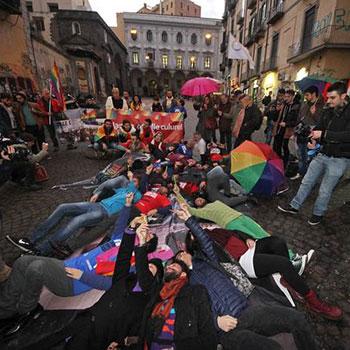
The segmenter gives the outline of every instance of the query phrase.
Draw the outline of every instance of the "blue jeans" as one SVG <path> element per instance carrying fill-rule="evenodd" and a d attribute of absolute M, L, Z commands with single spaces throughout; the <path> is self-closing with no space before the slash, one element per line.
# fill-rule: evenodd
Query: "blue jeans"
<path fill-rule="evenodd" d="M 106 211 L 99 203 L 82 202 L 77 203 L 60 204 L 53 213 L 42 223 L 38 227 L 32 234 L 31 241 L 35 245 L 37 250 L 43 255 L 51 254 L 52 246 L 66 240 L 77 231 L 82 228 L 96 225 L 105 218 L 109 216 Z M 64 217 L 72 217 L 69 222 L 59 229 L 52 235 L 48 238 L 51 229 L 53 229 Z M 39 241 L 43 241 L 40 244 Z"/>
<path fill-rule="evenodd" d="M 298 147 L 298 165 L 299 171 L 298 169 L 299 174 L 303 176 L 306 174 L 308 166 L 308 151 L 307 142 L 299 142 L 297 143 Z"/>
<path fill-rule="evenodd" d="M 299 210 L 317 182 L 319 178 L 323 175 L 318 196 L 314 205 L 313 214 L 319 216 L 323 216 L 326 211 L 333 191 L 338 182 L 345 172 L 350 163 L 350 160 L 346 158 L 340 158 L 330 157 L 321 153 L 315 158 L 314 158 L 310 164 L 306 174 L 303 179 L 298 192 L 290 204 L 294 208 Z"/>

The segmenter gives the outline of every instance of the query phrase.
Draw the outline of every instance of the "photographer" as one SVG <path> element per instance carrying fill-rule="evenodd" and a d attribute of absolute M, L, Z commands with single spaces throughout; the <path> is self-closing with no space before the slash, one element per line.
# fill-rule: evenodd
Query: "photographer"
<path fill-rule="evenodd" d="M 290 180 L 294 180 L 304 176 L 307 170 L 308 164 L 308 148 L 309 136 L 312 129 L 317 124 L 319 120 L 324 106 L 324 102 L 322 96 L 319 96 L 319 89 L 315 86 L 311 86 L 304 90 L 305 103 L 302 104 L 299 115 L 299 120 L 298 124 L 295 129 L 295 133 L 298 149 L 298 158 L 299 162 L 298 167 L 299 168 L 298 173 Z"/>
<path fill-rule="evenodd" d="M 312 132 L 311 136 L 313 140 L 319 140 L 321 146 L 321 150 L 317 157 L 312 160 L 307 171 L 298 192 L 288 206 L 279 205 L 278 208 L 283 212 L 296 215 L 320 178 L 321 183 L 317 199 L 314 206 L 313 214 L 308 223 L 313 226 L 320 224 L 325 214 L 334 189 L 337 184 L 348 168 L 350 164 L 350 106 L 348 101 L 347 88 L 345 84 L 341 82 L 337 82 L 330 86 L 327 93 L 327 104 L 329 108 L 323 110 L 320 120 Z"/>
<path fill-rule="evenodd" d="M 30 151 L 26 147 L 20 146 L 13 144 L 9 139 L 0 138 L 0 172 L 1 176 L 0 181 L 3 182 L 10 180 L 20 184 L 29 190 L 38 190 L 42 188 L 35 183 L 35 167 L 34 163 L 30 162 L 29 159 Z"/>
<path fill-rule="evenodd" d="M 0 134 L 6 137 L 15 137 L 15 133 L 20 129 L 24 130 L 24 121 L 16 116 L 13 110 L 13 100 L 11 94 L 6 93 L 2 93 L 0 97 Z"/>

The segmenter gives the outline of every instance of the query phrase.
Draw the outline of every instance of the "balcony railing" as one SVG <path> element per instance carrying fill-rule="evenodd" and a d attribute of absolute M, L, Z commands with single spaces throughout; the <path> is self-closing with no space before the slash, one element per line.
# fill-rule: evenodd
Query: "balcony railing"
<path fill-rule="evenodd" d="M 267 24 L 271 24 L 275 22 L 281 18 L 284 14 L 284 2 L 285 1 L 281 0 L 275 7 L 271 8 L 270 13 Z"/>
<path fill-rule="evenodd" d="M 261 69 L 262 74 L 264 72 L 266 72 L 272 70 L 276 70 L 277 68 L 277 55 L 275 56 L 271 56 L 268 58 L 266 60 L 263 66 L 263 69 Z"/>
<path fill-rule="evenodd" d="M 255 28 L 253 34 L 255 40 L 259 40 L 258 39 L 263 37 L 266 30 L 266 23 L 267 22 L 263 21 L 259 23 L 258 23 Z"/>
<path fill-rule="evenodd" d="M 287 57 L 288 61 L 293 63 L 298 61 L 300 59 L 306 58 L 310 54 L 326 48 L 331 48 L 335 47 L 341 49 L 350 49 L 350 32 L 344 31 L 340 31 L 338 25 L 330 25 L 318 31 L 305 36 L 298 42 L 293 43 L 288 49 Z"/>
<path fill-rule="evenodd" d="M 236 15 L 236 23 L 239 25 L 243 24 L 244 20 L 244 14 L 243 9 L 242 9 L 238 11 Z"/>
<path fill-rule="evenodd" d="M 21 0 L 0 0 L 0 10 L 2 10 L 10 14 L 21 14 L 20 1 Z"/>
<path fill-rule="evenodd" d="M 247 8 L 252 10 L 253 9 L 255 8 L 257 1 L 258 0 L 248 0 L 247 3 Z"/>
<path fill-rule="evenodd" d="M 244 46 L 249 46 L 253 44 L 255 40 L 255 38 L 254 33 L 249 33 L 246 37 L 244 42 Z"/>
<path fill-rule="evenodd" d="M 229 0 L 228 3 L 228 11 L 232 11 L 236 5 L 238 1 L 239 0 Z"/>

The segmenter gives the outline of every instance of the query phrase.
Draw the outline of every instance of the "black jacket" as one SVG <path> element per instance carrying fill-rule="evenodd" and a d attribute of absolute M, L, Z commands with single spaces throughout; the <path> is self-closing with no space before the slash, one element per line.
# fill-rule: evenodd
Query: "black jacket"
<path fill-rule="evenodd" d="M 204 286 L 198 285 L 194 286 L 187 284 L 181 290 L 177 296 L 174 305 L 176 316 L 175 322 L 174 339 L 176 350 L 216 350 L 217 346 L 216 330 L 213 321 L 208 294 Z M 149 318 L 158 300 L 160 289 L 148 305 L 145 311 L 141 333 L 139 349 L 143 349 L 144 339 L 146 339 L 149 346 L 153 339 L 153 335 L 155 327 L 155 322 Z"/>
<path fill-rule="evenodd" d="M 0 134 L 5 137 L 10 137 L 13 132 L 13 131 L 10 118 L 8 113 L 4 107 L 0 104 Z"/>
<path fill-rule="evenodd" d="M 315 128 L 315 130 L 319 130 L 323 131 L 321 141 L 322 148 L 320 152 L 328 156 L 350 158 L 350 104 L 348 104 L 340 110 L 331 109 L 331 108 L 324 109 L 321 117 L 319 122 Z"/>
<path fill-rule="evenodd" d="M 244 119 L 242 125 L 240 129 L 240 135 L 251 135 L 254 131 L 259 129 L 261 125 L 263 116 L 260 110 L 257 106 L 256 104 L 252 104 L 251 106 L 246 108 L 245 113 Z"/>

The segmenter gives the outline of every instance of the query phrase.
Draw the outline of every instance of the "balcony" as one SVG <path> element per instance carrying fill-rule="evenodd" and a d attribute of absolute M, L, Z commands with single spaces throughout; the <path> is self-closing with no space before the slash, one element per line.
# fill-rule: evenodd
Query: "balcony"
<path fill-rule="evenodd" d="M 268 24 L 272 24 L 279 20 L 284 14 L 284 2 L 283 0 L 279 2 L 277 6 L 273 7 L 270 11 L 270 15 L 268 19 Z"/>
<path fill-rule="evenodd" d="M 238 25 L 242 25 L 244 22 L 244 14 L 243 9 L 242 9 L 238 11 L 236 15 L 236 22 Z"/>
<path fill-rule="evenodd" d="M 247 8 L 251 10 L 255 8 L 257 1 L 258 0 L 248 0 L 247 3 Z"/>
<path fill-rule="evenodd" d="M 264 36 L 266 29 L 266 22 L 264 21 L 265 22 L 258 23 L 255 28 L 253 34 L 255 42 L 256 41 Z"/>
<path fill-rule="evenodd" d="M 0 10 L 2 10 L 10 14 L 14 14 L 17 15 L 21 14 L 20 1 L 21 0 L 0 0 Z"/>
<path fill-rule="evenodd" d="M 254 33 L 249 33 L 245 39 L 244 44 L 244 46 L 249 46 L 253 44 L 255 40 L 255 38 Z"/>
<path fill-rule="evenodd" d="M 269 56 L 271 57 L 267 58 L 261 70 L 261 73 L 264 73 L 268 71 L 272 71 L 277 69 L 277 56 Z"/>
<path fill-rule="evenodd" d="M 228 3 L 228 11 L 232 11 L 236 5 L 238 1 L 239 0 L 229 0 Z"/>
<path fill-rule="evenodd" d="M 308 57 L 317 53 L 322 50 L 327 49 L 350 49 L 350 32 L 346 31 L 340 31 L 339 26 L 335 25 L 331 25 L 325 27 L 318 31 L 312 33 L 304 37 L 298 42 L 293 43 L 288 49 L 287 60 L 290 63 L 296 63 Z"/>

